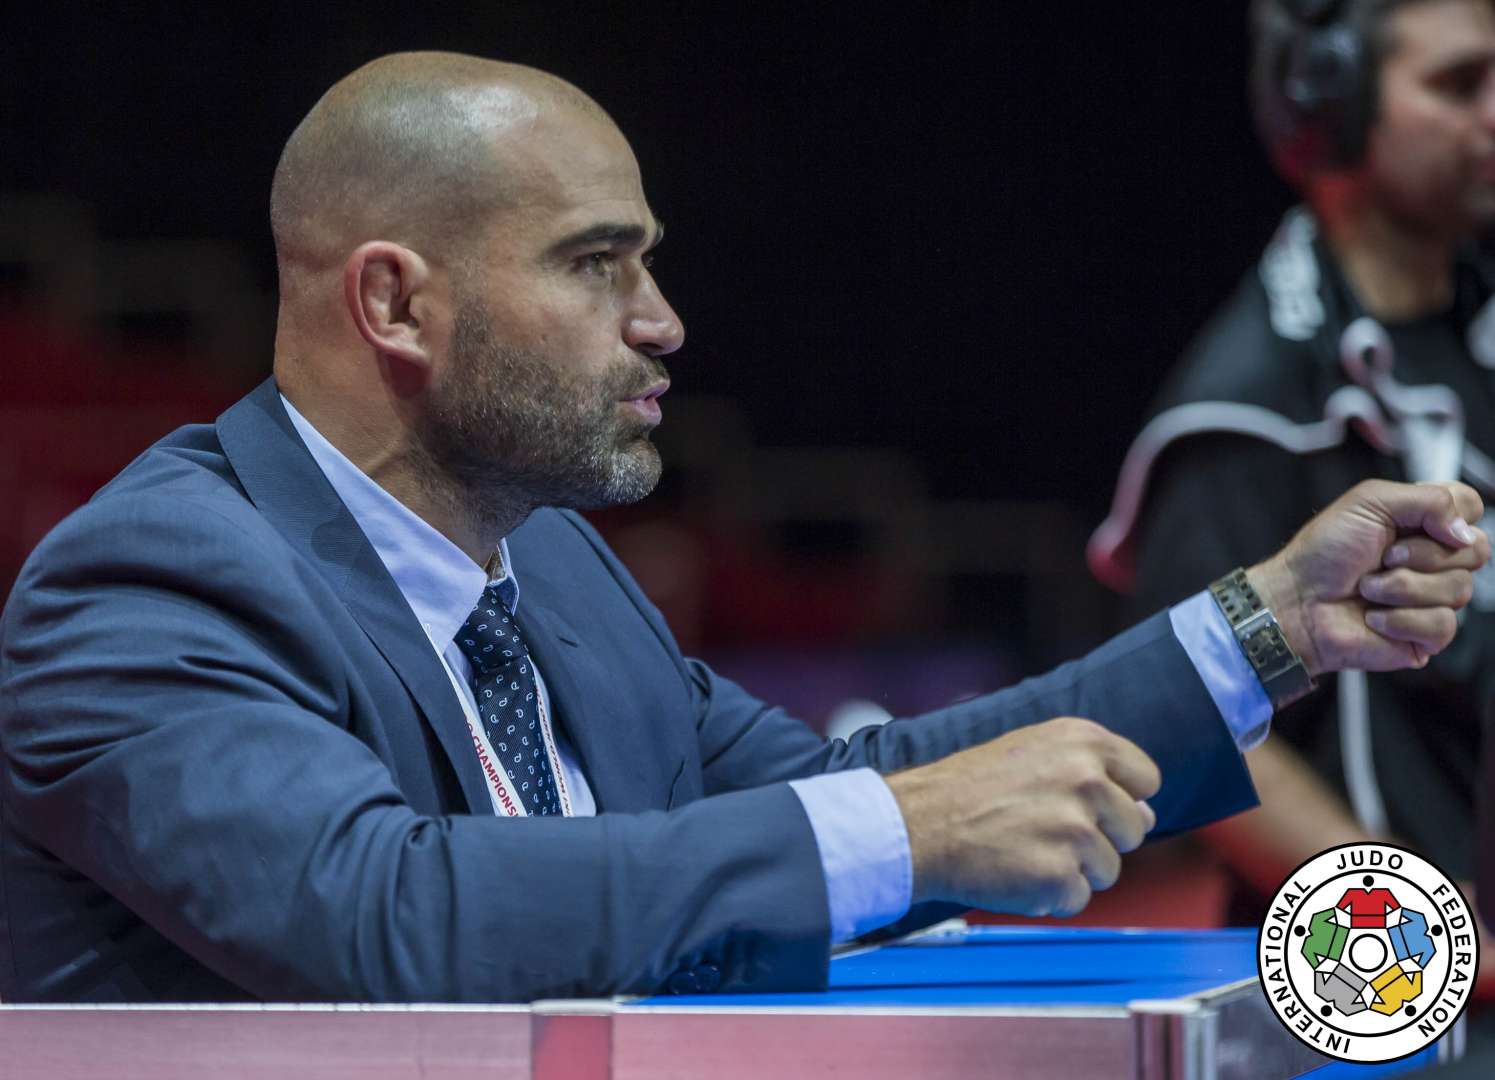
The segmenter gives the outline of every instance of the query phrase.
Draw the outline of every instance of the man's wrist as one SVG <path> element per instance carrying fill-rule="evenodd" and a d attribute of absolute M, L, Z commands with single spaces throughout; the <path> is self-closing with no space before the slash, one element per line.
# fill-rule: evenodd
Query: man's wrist
<path fill-rule="evenodd" d="M 1267 598 L 1261 594 L 1245 571 L 1237 568 L 1210 584 L 1209 593 L 1229 625 L 1233 637 L 1270 702 L 1273 711 L 1279 711 L 1314 690 L 1315 684 L 1300 656 L 1292 646 L 1268 599 L 1272 598 L 1284 604 L 1290 622 L 1301 622 L 1301 604 L 1294 603 L 1297 594 L 1286 587 L 1292 583 L 1278 575 L 1270 563 L 1263 565 L 1257 578 L 1267 584 Z M 1299 633 L 1299 639 L 1309 639 L 1311 635 Z"/>
<path fill-rule="evenodd" d="M 864 767 L 830 772 L 791 780 L 788 785 L 798 797 L 813 832 L 823 872 L 833 943 L 843 942 L 899 920 L 909 909 L 912 890 L 912 862 L 906 827 L 898 804 L 885 780 L 872 769 Z"/>
<path fill-rule="evenodd" d="M 1300 659 L 1309 676 L 1316 677 L 1324 671 L 1313 642 L 1309 619 L 1294 577 L 1280 554 L 1252 566 L 1246 572 L 1247 580 L 1276 619 L 1286 643 Z"/>
<path fill-rule="evenodd" d="M 930 804 L 932 799 L 937 801 L 938 794 L 927 773 L 917 767 L 883 776 L 902 816 L 908 841 L 912 875 L 911 892 L 911 904 L 917 904 L 933 898 L 927 891 L 930 876 L 931 849 L 940 833 L 938 826 L 930 830 Z"/>

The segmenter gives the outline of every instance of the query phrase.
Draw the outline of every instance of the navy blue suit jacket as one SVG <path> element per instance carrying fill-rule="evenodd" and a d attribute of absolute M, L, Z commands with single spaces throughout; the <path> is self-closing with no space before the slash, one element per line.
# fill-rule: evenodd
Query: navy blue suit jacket
<path fill-rule="evenodd" d="M 1163 768 L 1159 832 L 1190 827 L 1248 806 L 1254 798 L 1237 750 L 1163 614 L 1076 662 L 992 696 L 830 743 L 680 652 L 663 620 L 594 531 L 574 513 L 539 510 L 508 539 L 523 579 L 526 634 L 599 804 L 595 819 L 495 818 L 461 711 L 440 661 L 381 562 L 296 435 L 269 382 L 207 426 L 185 427 L 150 449 L 43 541 L 25 567 L 0 623 L 0 999 L 12 1001 L 373 1000 L 499 1001 L 657 990 L 676 973 L 709 971 L 724 990 L 815 988 L 826 980 L 829 928 L 823 875 L 811 827 L 787 779 L 867 765 L 887 773 L 1059 714 L 1091 716 L 1139 743 Z"/>

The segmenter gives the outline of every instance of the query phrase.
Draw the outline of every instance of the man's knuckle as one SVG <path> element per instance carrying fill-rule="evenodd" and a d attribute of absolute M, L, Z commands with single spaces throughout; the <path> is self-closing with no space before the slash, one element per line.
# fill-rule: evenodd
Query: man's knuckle
<path fill-rule="evenodd" d="M 1066 889 L 1063 876 L 1057 875 L 1047 875 L 1038 881 L 1032 891 L 1036 908 L 1043 913 L 1054 913 L 1062 902 Z"/>
<path fill-rule="evenodd" d="M 1067 879 L 1079 872 L 1079 860 L 1071 846 L 1063 843 L 1054 843 L 1039 857 L 1035 860 L 1034 866 L 1035 878 L 1050 890 L 1059 889 Z"/>
<path fill-rule="evenodd" d="M 1049 780 L 1054 786 L 1054 790 L 1065 792 L 1070 790 L 1083 770 L 1085 761 L 1089 756 L 1088 752 L 1082 748 L 1069 745 L 1062 745 L 1054 749 L 1041 764 Z"/>
<path fill-rule="evenodd" d="M 1456 617 L 1450 608 L 1426 609 L 1417 613 L 1410 613 L 1405 625 L 1404 640 L 1435 649 L 1439 649 L 1451 639 L 1457 627 Z"/>
<path fill-rule="evenodd" d="M 1145 838 L 1145 832 L 1140 818 L 1133 821 L 1129 821 L 1120 826 L 1117 830 L 1116 844 L 1118 852 L 1125 853 L 1138 849 Z"/>
<path fill-rule="evenodd" d="M 1104 729 L 1094 721 L 1083 717 L 1065 717 L 1061 721 L 1065 735 L 1074 740 L 1082 742 L 1088 742 L 1097 738 L 1104 733 Z"/>
<path fill-rule="evenodd" d="M 1092 817 L 1084 813 L 1076 813 L 1064 821 L 1061 826 L 1061 834 L 1066 845 L 1073 852 L 1087 851 L 1094 847 L 1098 838 L 1098 829 Z"/>
<path fill-rule="evenodd" d="M 1067 781 L 1070 789 L 1089 803 L 1102 794 L 1109 782 L 1104 764 L 1089 755 L 1070 761 L 1067 773 Z"/>
<path fill-rule="evenodd" d="M 1376 593 L 1376 599 L 1385 603 L 1397 603 L 1407 595 L 1412 579 L 1412 573 L 1408 569 L 1400 568 L 1386 572 Z"/>
<path fill-rule="evenodd" d="M 1437 627 L 1438 639 L 1444 647 L 1453 640 L 1458 628 L 1456 613 L 1449 609 L 1440 609 L 1438 613 Z"/>
<path fill-rule="evenodd" d="M 1089 883 L 1082 874 L 1077 872 L 1061 883 L 1054 908 L 1056 915 L 1071 916 L 1077 914 L 1087 906 L 1092 894 Z"/>
<path fill-rule="evenodd" d="M 1065 798 L 1051 808 L 1041 830 L 1047 844 L 1042 863 L 1047 871 L 1063 870 L 1059 863 L 1073 851 L 1085 825 L 1085 812 L 1079 801 L 1072 798 Z"/>

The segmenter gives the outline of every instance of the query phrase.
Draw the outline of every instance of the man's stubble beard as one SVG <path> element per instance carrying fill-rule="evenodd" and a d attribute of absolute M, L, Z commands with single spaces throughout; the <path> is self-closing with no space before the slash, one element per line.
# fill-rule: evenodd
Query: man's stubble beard
<path fill-rule="evenodd" d="M 509 521 L 541 506 L 596 509 L 636 502 L 653 490 L 661 473 L 661 461 L 644 422 L 625 417 L 618 403 L 640 394 L 665 375 L 659 360 L 636 353 L 636 362 L 619 362 L 600 376 L 580 376 L 560 369 L 540 354 L 498 341 L 482 302 L 468 298 L 458 305 L 454 324 L 449 374 L 431 389 L 418 435 L 432 481 L 448 489 L 465 515 L 475 522 Z"/>

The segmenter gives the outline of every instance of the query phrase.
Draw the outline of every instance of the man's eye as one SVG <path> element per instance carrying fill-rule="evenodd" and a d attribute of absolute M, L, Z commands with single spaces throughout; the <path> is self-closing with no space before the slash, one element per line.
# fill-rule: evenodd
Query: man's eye
<path fill-rule="evenodd" d="M 1480 96 L 1490 75 L 1490 71 L 1483 64 L 1472 64 L 1460 67 L 1446 73 L 1438 82 L 1438 88 L 1451 100 L 1459 102 L 1472 102 Z"/>
<path fill-rule="evenodd" d="M 611 252 L 593 252 L 582 257 L 581 262 L 581 267 L 586 273 L 606 276 L 611 274 L 614 266 L 614 258 Z"/>

